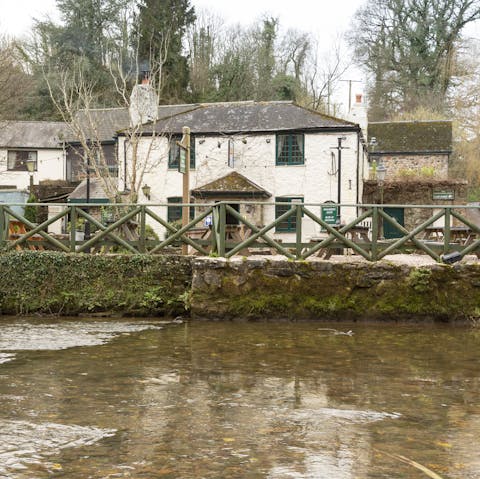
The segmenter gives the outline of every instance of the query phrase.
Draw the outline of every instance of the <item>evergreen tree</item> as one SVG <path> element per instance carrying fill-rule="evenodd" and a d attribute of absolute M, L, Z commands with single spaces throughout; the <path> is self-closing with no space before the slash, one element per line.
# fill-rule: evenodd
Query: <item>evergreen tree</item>
<path fill-rule="evenodd" d="M 139 6 L 137 26 L 137 35 L 139 58 L 141 62 L 156 62 L 161 59 L 162 67 L 161 80 L 163 101 L 177 102 L 183 99 L 189 82 L 188 62 L 183 50 L 183 41 L 187 29 L 195 20 L 195 12 L 189 0 L 142 0 Z"/>

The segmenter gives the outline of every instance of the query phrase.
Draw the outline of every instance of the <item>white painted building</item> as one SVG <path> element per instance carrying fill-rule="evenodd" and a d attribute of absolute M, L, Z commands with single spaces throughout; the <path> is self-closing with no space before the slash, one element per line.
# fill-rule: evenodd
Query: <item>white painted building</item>
<path fill-rule="evenodd" d="M 59 122 L 25 121 L 8 121 L 0 123 L 0 186 L 4 188 L 8 187 L 13 189 L 24 190 L 28 189 L 30 182 L 30 174 L 26 166 L 29 161 L 33 163 L 33 182 L 38 185 L 40 181 L 49 180 L 64 180 L 66 176 L 66 166 L 65 153 L 62 143 L 62 138 L 66 131 L 66 124 Z"/>
<path fill-rule="evenodd" d="M 150 187 L 150 199 L 140 196 L 139 201 L 152 204 L 171 203 L 171 207 L 162 206 L 154 207 L 158 215 L 168 220 L 176 219 L 172 213 L 179 210 L 174 205 L 182 200 L 182 175 L 177 169 L 179 158 L 175 142 L 180 139 L 183 125 L 191 128 L 193 158 L 190 173 L 190 190 L 195 192 L 195 203 L 202 202 L 201 188 L 233 172 L 238 173 L 267 193 L 261 201 L 274 202 L 316 204 L 310 208 L 317 216 L 321 216 L 320 204 L 329 201 L 352 205 L 361 202 L 362 183 L 367 170 L 360 128 L 357 124 L 324 115 L 300 107 L 290 102 L 234 102 L 225 103 L 192 105 L 186 112 L 164 118 L 144 127 L 138 147 L 137 162 L 146 169 L 142 182 Z M 120 133 L 118 139 L 118 155 L 121 159 L 119 171 L 120 189 L 127 184 L 132 172 L 131 148 L 126 137 Z M 203 203 L 209 203 L 223 199 L 227 201 L 247 201 L 248 193 L 242 196 L 240 191 L 222 191 L 214 195 L 205 195 Z M 261 223 L 267 224 L 273 221 L 283 208 L 265 204 L 262 208 Z M 287 241 L 292 238 L 294 226 L 290 222 L 276 229 L 275 236 Z M 304 222 L 303 240 L 320 233 L 320 227 L 307 218 Z M 353 206 L 341 209 L 341 222 L 345 223 L 354 218 L 357 212 Z"/>

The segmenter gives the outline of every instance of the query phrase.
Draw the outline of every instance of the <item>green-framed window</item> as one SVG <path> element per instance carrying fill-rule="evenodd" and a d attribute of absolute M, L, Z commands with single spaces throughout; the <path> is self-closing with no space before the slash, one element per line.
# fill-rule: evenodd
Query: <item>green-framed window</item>
<path fill-rule="evenodd" d="M 177 141 L 181 141 L 182 136 L 175 135 L 170 138 L 169 145 L 169 150 L 168 169 L 178 169 L 179 165 L 180 153 L 180 148 L 177 144 Z M 190 169 L 195 169 L 195 139 L 192 135 L 190 138 Z"/>
<path fill-rule="evenodd" d="M 296 134 L 277 134 L 276 139 L 276 165 L 304 165 L 304 134 Z"/>
<path fill-rule="evenodd" d="M 275 197 L 275 203 L 283 203 L 281 204 L 275 204 L 275 217 L 276 219 L 285 213 L 291 208 L 293 204 L 303 203 L 303 197 Z M 294 213 L 286 219 L 276 225 L 276 232 L 296 232 L 296 214 Z"/>
<path fill-rule="evenodd" d="M 167 220 L 169 223 L 181 220 L 182 218 L 182 207 L 177 204 L 182 204 L 182 197 L 171 197 L 167 199 L 168 206 L 167 209 Z M 191 205 L 189 215 L 191 221 L 195 215 L 195 208 Z"/>

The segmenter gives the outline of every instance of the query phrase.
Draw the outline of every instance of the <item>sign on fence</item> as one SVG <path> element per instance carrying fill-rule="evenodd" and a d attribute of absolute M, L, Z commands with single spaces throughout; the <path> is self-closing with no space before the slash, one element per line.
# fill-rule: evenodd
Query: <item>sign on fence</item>
<path fill-rule="evenodd" d="M 321 209 L 321 217 L 324 222 L 330 225 L 333 225 L 338 224 L 338 208 L 337 204 L 332 202 L 327 202 L 329 203 L 324 204 Z"/>

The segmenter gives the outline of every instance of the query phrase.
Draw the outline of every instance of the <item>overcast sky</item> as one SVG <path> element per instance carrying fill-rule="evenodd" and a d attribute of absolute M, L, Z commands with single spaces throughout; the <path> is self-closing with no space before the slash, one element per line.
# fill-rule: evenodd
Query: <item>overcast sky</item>
<path fill-rule="evenodd" d="M 251 24 L 264 15 L 269 15 L 279 18 L 281 28 L 286 29 L 292 28 L 312 33 L 317 40 L 320 46 L 330 46 L 336 38 L 347 30 L 357 8 L 364 3 L 364 0 L 338 0 L 334 1 L 320 0 L 243 0 L 236 2 L 229 0 L 190 0 L 197 10 L 206 9 L 217 14 L 226 20 L 227 24 L 240 23 L 246 25 Z M 34 19 L 44 19 L 48 17 L 58 21 L 58 13 L 55 8 L 56 0 L 0 0 L 0 31 L 9 35 L 21 36 L 29 32 Z M 339 99 L 345 106 L 348 102 L 347 84 L 343 83 Z M 345 74 L 346 79 L 362 79 L 361 73 L 355 68 Z M 361 92 L 363 88 L 361 84 L 355 83 L 354 92 Z"/>
<path fill-rule="evenodd" d="M 337 0 L 333 2 L 325 0 L 298 0 L 294 1 L 278 0 L 244 0 L 237 2 L 226 0 L 190 0 L 196 8 L 204 8 L 217 12 L 230 23 L 239 22 L 245 24 L 251 23 L 264 14 L 272 14 L 279 18 L 282 25 L 328 36 L 334 35 L 338 32 L 346 29 L 355 10 L 362 4 L 364 0 Z M 42 18 L 48 15 L 56 19 L 55 0 L 0 0 L 1 11 L 0 24 L 3 31 L 12 34 L 18 34 L 28 32 L 33 18 Z"/>

